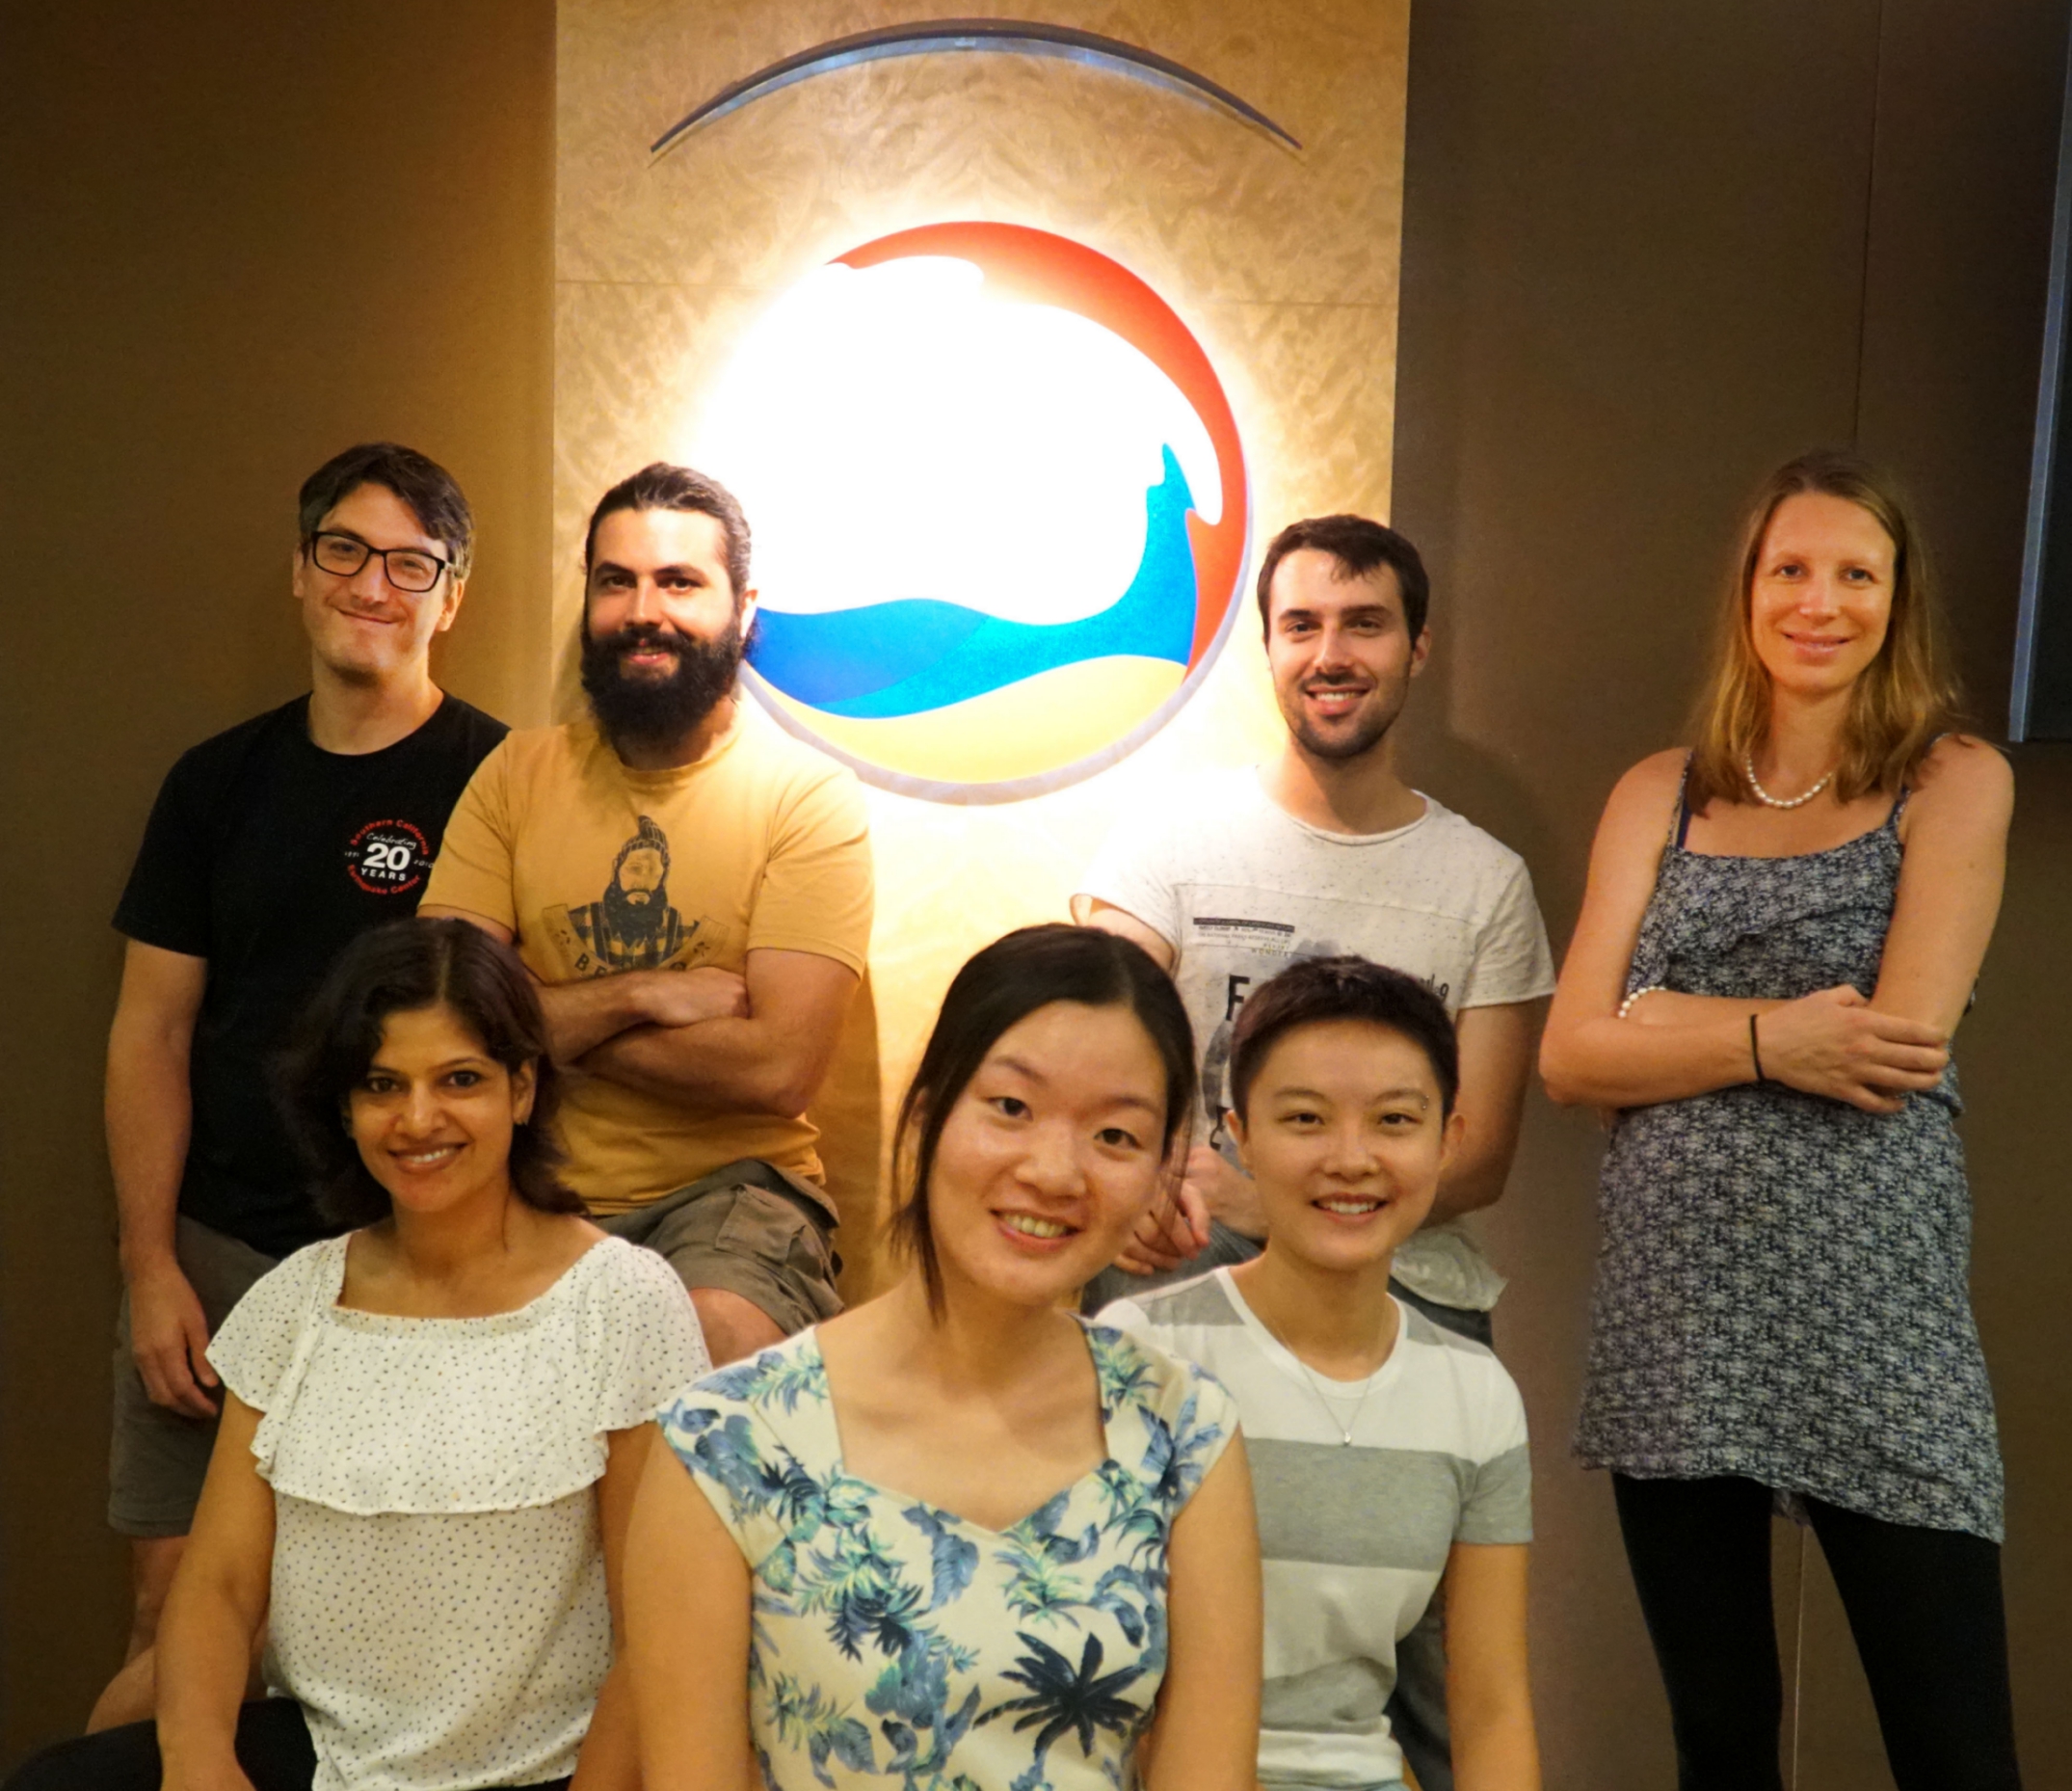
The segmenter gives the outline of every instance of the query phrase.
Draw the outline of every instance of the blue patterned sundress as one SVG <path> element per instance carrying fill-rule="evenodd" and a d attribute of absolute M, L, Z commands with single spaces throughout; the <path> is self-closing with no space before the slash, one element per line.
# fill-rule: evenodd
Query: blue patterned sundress
<path fill-rule="evenodd" d="M 846 1472 L 816 1334 L 810 1329 L 696 1383 L 660 1415 L 661 1430 L 739 1546 L 753 1572 L 754 1614 L 748 1676 L 752 1736 L 768 1791 L 1113 1791 L 1132 1783 L 1131 1750 L 1151 1717 L 1166 1663 L 1167 1549 L 1173 1522 L 1237 1429 L 1236 1405 L 1219 1383 L 1196 1368 L 1109 1327 L 1087 1325 L 1108 1453 L 1099 1466 L 1008 1529 L 997 1532 Z"/>
<path fill-rule="evenodd" d="M 1989 1381 L 1968 1298 L 1970 1203 L 1956 1118 L 1962 1108 L 1953 1063 L 1934 1090 L 1908 1096 L 1902 1112 L 1883 1116 L 1767 1082 L 1622 1111 L 1604 1163 L 1589 1361 L 1576 1447 L 1582 1463 L 1645 1478 L 1736 1476 L 1897 1523 L 2003 1537 L 2003 1481 Z M 1705 996 L 1788 1000 L 1845 983 L 1873 993 L 1900 874 L 1903 794 L 1883 825 L 1827 851 L 1774 859 L 1698 854 L 1669 841 L 1633 956 L 1628 991 L 1652 986 Z"/>

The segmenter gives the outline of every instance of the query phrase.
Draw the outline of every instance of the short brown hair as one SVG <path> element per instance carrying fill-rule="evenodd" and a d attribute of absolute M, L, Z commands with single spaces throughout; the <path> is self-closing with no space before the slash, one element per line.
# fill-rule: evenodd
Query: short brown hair
<path fill-rule="evenodd" d="M 1385 565 L 1393 571 L 1399 588 L 1409 637 L 1414 643 L 1423 632 L 1429 607 L 1429 577 L 1417 548 L 1405 536 L 1382 524 L 1355 515 L 1339 514 L 1302 520 L 1288 525 L 1270 543 L 1262 561 L 1255 591 L 1263 631 L 1270 631 L 1270 589 L 1281 562 L 1297 550 L 1314 549 L 1332 555 L 1347 579 L 1363 577 Z"/>
<path fill-rule="evenodd" d="M 365 483 L 378 485 L 389 491 L 412 512 L 424 533 L 440 542 L 446 549 L 453 578 L 465 579 L 470 569 L 475 533 L 472 512 L 458 483 L 446 469 L 418 451 L 390 441 L 361 443 L 342 451 L 308 476 L 299 492 L 298 516 L 302 542 L 305 549 L 333 507 Z"/>
<path fill-rule="evenodd" d="M 549 1213 L 581 1213 L 583 1201 L 557 1178 L 561 1156 L 550 1128 L 559 1093 L 542 1011 L 530 975 L 511 949 L 463 920 L 414 918 L 388 922 L 359 935 L 341 952 L 299 1024 L 277 1068 L 276 1094 L 284 1121 L 312 1171 L 314 1199 L 322 1216 L 340 1226 L 362 1226 L 389 1216 L 392 1204 L 339 1119 L 347 1101 L 379 1053 L 388 1015 L 442 1005 L 452 1008 L 491 1059 L 513 1072 L 532 1065 L 536 1085 L 531 1113 L 513 1135 L 508 1167 L 513 1190 L 526 1204 Z"/>
<path fill-rule="evenodd" d="M 1744 763 L 1770 724 L 1770 680 L 1754 648 L 1749 617 L 1752 581 L 1768 528 L 1779 507 L 1791 496 L 1812 494 L 1839 497 L 1857 504 L 1876 520 L 1894 545 L 1894 577 L 1890 624 L 1881 651 L 1852 687 L 1833 790 L 1838 801 L 1850 802 L 1875 789 L 1899 792 L 1939 737 L 1961 725 L 1962 690 L 1951 663 L 1941 611 L 1924 542 L 1910 507 L 1890 475 L 1851 450 L 1820 448 L 1778 468 L 1754 495 L 1743 518 L 1732 577 L 1719 606 L 1709 672 L 1695 706 L 1687 801 L 1697 812 L 1715 797 L 1740 802 L 1750 795 Z"/>
<path fill-rule="evenodd" d="M 594 562 L 596 536 L 603 519 L 619 511 L 665 510 L 710 515 L 721 526 L 725 549 L 725 559 L 737 610 L 749 586 L 751 537 L 748 521 L 736 497 L 716 480 L 689 468 L 656 461 L 618 483 L 604 494 L 592 512 L 586 531 L 584 565 L 586 576 Z"/>

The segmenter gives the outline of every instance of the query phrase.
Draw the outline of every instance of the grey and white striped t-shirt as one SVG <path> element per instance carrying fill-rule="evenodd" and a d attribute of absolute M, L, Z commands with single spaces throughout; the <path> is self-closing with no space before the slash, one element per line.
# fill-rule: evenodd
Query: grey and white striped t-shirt
<path fill-rule="evenodd" d="M 1384 1711 L 1395 1682 L 1395 1648 L 1429 1604 L 1453 1544 L 1517 1544 L 1530 1541 L 1530 1476 L 1524 1407 L 1513 1380 L 1487 1349 L 1442 1329 L 1400 1302 L 1398 1343 L 1369 1382 L 1313 1381 L 1247 1306 L 1227 1270 L 1106 1307 L 1100 1319 L 1210 1371 L 1238 1402 L 1258 1510 L 1265 1592 L 1265 1654 L 1259 1774 L 1264 1785 L 1369 1787 L 1400 1779 L 1404 1766 Z"/>

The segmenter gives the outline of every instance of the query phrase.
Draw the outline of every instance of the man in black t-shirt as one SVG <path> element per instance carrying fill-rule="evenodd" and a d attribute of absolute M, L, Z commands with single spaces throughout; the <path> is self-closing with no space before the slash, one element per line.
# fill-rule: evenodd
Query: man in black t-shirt
<path fill-rule="evenodd" d="M 429 646 L 458 613 L 472 548 L 473 521 L 464 495 L 442 468 L 406 447 L 380 442 L 347 449 L 303 485 L 292 585 L 311 645 L 311 692 L 192 748 L 165 778 L 114 923 L 129 941 L 107 1062 L 107 1132 L 120 1213 L 124 1296 L 118 1334 L 110 1524 L 133 1539 L 136 1599 L 129 1663 L 100 1697 L 90 1727 L 149 1717 L 155 1623 L 198 1501 L 222 1396 L 203 1350 L 231 1305 L 281 1256 L 327 1234 L 268 1093 L 268 1061 L 338 950 L 360 930 L 415 912 L 453 804 L 506 727 L 438 689 L 429 677 Z"/>

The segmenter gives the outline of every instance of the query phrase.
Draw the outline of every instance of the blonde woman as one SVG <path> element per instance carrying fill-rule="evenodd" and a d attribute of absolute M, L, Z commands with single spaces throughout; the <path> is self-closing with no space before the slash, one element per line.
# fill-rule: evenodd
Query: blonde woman
<path fill-rule="evenodd" d="M 2001 1591 L 2002 1482 L 1991 1395 L 1966 1293 L 1969 1214 L 1950 1038 L 1968 1003 L 2000 903 L 2012 778 L 1999 754 L 1955 731 L 1956 701 L 1917 527 L 1885 477 L 1851 455 L 1819 452 L 1781 468 L 1752 504 L 1691 750 L 1654 755 L 1620 780 L 1598 830 L 1587 894 L 1544 1039 L 1542 1068 L 1554 1099 L 1618 1110 L 1603 1176 L 1601 1250 L 1578 1454 L 1611 1472 L 1627 1550 L 1669 1697 L 1684 1789 L 1777 1787 L 1781 1692 L 1769 1590 L 1768 1515 L 1780 1498 L 1811 1520 L 1848 1610 L 1899 1787 L 2002 1791 L 2017 1784 Z"/>

